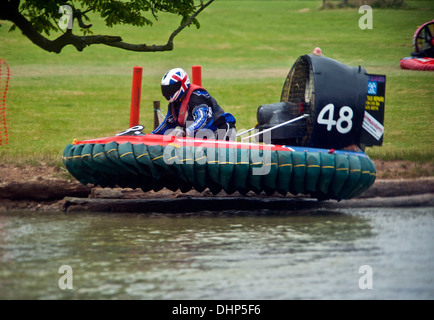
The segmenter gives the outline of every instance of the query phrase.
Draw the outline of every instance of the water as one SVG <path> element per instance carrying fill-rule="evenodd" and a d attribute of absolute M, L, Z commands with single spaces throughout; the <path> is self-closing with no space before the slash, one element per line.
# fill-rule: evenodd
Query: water
<path fill-rule="evenodd" d="M 178 215 L 162 215 L 81 213 L 75 214 L 31 212 L 0 212 L 0 299 L 209 299 L 213 300 L 244 299 L 434 299 L 434 208 L 370 209 L 321 210 L 293 212 L 260 212 L 254 215 L 244 212 L 182 216 Z M 69 274 L 58 273 L 62 265 L 71 266 L 72 282 L 73 289 L 59 289 L 59 278 Z M 368 283 L 372 283 L 372 289 L 363 289 Z"/>

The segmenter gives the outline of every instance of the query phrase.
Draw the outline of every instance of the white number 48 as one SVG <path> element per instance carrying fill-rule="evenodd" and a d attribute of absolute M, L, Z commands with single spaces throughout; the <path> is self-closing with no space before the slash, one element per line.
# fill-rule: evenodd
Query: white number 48
<path fill-rule="evenodd" d="M 327 130 L 330 131 L 332 130 L 333 126 L 337 125 L 336 126 L 337 131 L 342 134 L 345 134 L 351 131 L 352 127 L 352 122 L 353 112 L 351 108 L 347 106 L 341 107 L 339 111 L 339 117 L 337 121 L 333 120 L 334 112 L 334 105 L 330 103 L 324 107 L 320 112 L 317 119 L 318 124 L 327 125 Z M 325 117 L 328 112 L 328 118 Z"/>

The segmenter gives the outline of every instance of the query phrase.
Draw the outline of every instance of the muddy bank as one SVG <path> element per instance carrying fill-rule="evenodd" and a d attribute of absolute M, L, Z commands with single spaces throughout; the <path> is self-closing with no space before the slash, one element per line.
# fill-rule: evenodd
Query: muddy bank
<path fill-rule="evenodd" d="M 191 212 L 208 209 L 221 210 L 278 209 L 285 209 L 308 208 L 314 206 L 342 207 L 379 206 L 432 206 L 434 197 L 434 177 L 379 179 L 364 193 L 356 199 L 338 201 L 332 200 L 320 202 L 305 196 L 296 196 L 289 194 L 285 196 L 278 194 L 272 196 L 258 195 L 252 192 L 244 196 L 237 193 L 229 195 L 223 192 L 215 195 L 208 191 L 200 193 L 194 190 L 187 193 L 175 192 L 165 189 L 158 192 L 144 192 L 140 190 L 84 186 L 66 173 L 62 168 L 47 167 L 21 167 L 0 165 L 0 211 L 13 210 L 61 211 L 69 212 L 88 210 L 94 211 L 129 212 L 176 211 L 180 208 L 188 207 Z M 404 167 L 395 163 L 394 167 Z"/>

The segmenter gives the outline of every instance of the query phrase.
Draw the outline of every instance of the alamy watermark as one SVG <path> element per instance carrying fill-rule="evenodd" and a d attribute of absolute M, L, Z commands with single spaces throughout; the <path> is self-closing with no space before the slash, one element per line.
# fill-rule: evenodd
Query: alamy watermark
<path fill-rule="evenodd" d="M 73 21 L 73 11 L 70 5 L 63 5 L 59 7 L 59 11 L 58 12 L 62 14 L 62 15 L 58 22 L 58 26 L 63 30 L 68 29 L 72 29 Z"/>
<path fill-rule="evenodd" d="M 72 267 L 68 265 L 63 265 L 59 267 L 58 273 L 63 275 L 59 278 L 58 283 L 60 289 L 63 290 L 68 289 L 72 290 L 73 288 L 73 274 Z"/>
<path fill-rule="evenodd" d="M 277 164 L 272 162 L 273 145 L 271 141 L 271 131 L 265 131 L 260 133 L 262 143 L 255 143 L 258 141 L 252 141 L 252 136 L 245 137 L 241 142 L 237 142 L 237 136 L 235 128 L 219 129 L 213 131 L 209 129 L 202 129 L 191 135 L 187 133 L 182 129 L 177 127 L 175 128 L 166 130 L 162 138 L 164 142 L 165 147 L 162 155 L 158 156 L 152 160 L 164 161 L 167 165 L 179 164 L 194 165 L 192 164 L 203 165 L 223 164 L 234 165 L 251 165 L 251 175 L 267 175 L 271 170 L 271 166 Z M 143 130 L 145 126 L 137 125 L 117 134 L 116 136 L 128 135 L 139 136 L 144 135 Z M 250 132 L 253 128 L 246 131 L 240 131 L 245 133 Z M 186 124 L 187 128 L 193 122 Z M 177 137 L 186 137 L 183 139 L 177 139 Z M 248 138 L 248 142 L 243 141 Z"/>
<path fill-rule="evenodd" d="M 373 12 L 372 8 L 368 5 L 361 5 L 358 11 L 359 14 L 363 14 L 363 15 L 359 20 L 359 28 L 363 30 L 366 29 L 373 29 Z"/>
<path fill-rule="evenodd" d="M 209 164 L 235 164 L 233 165 L 247 164 L 251 165 L 252 175 L 267 175 L 271 170 L 271 159 L 272 153 L 271 132 L 266 132 L 263 134 L 262 143 L 250 143 L 236 142 L 235 131 L 228 135 L 228 131 L 221 129 L 214 131 L 207 129 L 200 130 L 194 136 L 176 140 L 171 134 L 177 130 L 170 129 L 164 135 L 163 140 L 169 143 L 164 149 L 163 154 L 163 159 L 167 165 L 180 164 L 196 164 L 200 165 Z M 195 148 L 188 150 L 184 147 L 194 144 Z"/>
<path fill-rule="evenodd" d="M 372 289 L 373 289 L 373 270 L 371 266 L 367 265 L 363 265 L 359 267 L 359 274 L 363 274 L 359 279 L 359 287 L 361 290 Z"/>

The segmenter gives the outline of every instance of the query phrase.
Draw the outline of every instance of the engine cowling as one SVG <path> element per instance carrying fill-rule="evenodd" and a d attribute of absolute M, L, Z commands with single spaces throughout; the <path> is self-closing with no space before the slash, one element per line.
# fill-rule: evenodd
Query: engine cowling
<path fill-rule="evenodd" d="M 280 103 L 262 105 L 258 108 L 257 115 L 258 124 L 257 129 L 261 131 L 305 114 L 307 117 L 271 131 L 271 143 L 295 145 L 322 148 L 329 148 L 341 149 L 350 145 L 361 145 L 362 128 L 365 116 L 365 107 L 367 99 L 369 74 L 361 66 L 351 67 L 328 57 L 313 55 L 303 55 L 297 59 L 287 76 L 282 91 Z M 261 135 L 258 141 L 263 141 Z"/>

